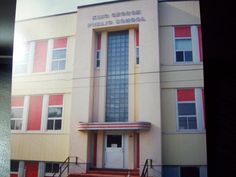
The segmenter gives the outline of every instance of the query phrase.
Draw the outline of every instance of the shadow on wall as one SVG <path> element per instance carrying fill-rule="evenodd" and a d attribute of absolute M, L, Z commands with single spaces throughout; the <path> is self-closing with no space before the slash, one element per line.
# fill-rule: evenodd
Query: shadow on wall
<path fill-rule="evenodd" d="M 0 62 L 0 176 L 3 177 L 8 177 L 10 173 L 10 122 L 10 108 L 11 88 L 11 75 L 12 73 L 11 68 L 11 64 L 7 64 L 2 62 Z M 0 58 L 0 60 L 6 60 L 1 58 Z"/>
<path fill-rule="evenodd" d="M 183 24 L 181 25 L 191 24 L 193 21 L 196 22 L 200 23 L 200 15 L 199 2 L 197 1 L 191 1 L 187 3 L 185 2 L 165 2 L 159 3 L 159 21 L 161 26 L 164 25 Z"/>

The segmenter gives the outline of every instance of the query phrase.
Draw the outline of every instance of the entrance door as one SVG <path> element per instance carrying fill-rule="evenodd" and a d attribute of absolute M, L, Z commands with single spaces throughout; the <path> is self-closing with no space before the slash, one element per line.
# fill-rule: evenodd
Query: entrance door
<path fill-rule="evenodd" d="M 25 163 L 26 173 L 26 177 L 38 177 L 38 163 L 36 162 L 27 162 Z"/>
<path fill-rule="evenodd" d="M 121 134 L 108 134 L 106 135 L 105 151 L 105 168 L 124 168 L 124 144 L 123 135 Z"/>

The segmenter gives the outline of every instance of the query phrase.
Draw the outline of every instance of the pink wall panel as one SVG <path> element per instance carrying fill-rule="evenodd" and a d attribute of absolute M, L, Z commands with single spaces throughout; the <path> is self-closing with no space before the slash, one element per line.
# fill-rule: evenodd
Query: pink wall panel
<path fill-rule="evenodd" d="M 191 28 L 189 26 L 185 27 L 187 26 L 183 27 L 175 27 L 175 37 L 191 37 Z"/>
<path fill-rule="evenodd" d="M 10 174 L 10 177 L 18 177 L 18 174 Z"/>
<path fill-rule="evenodd" d="M 24 97 L 22 96 L 15 96 L 11 98 L 11 106 L 18 107 L 23 107 L 24 103 Z"/>
<path fill-rule="evenodd" d="M 41 96 L 31 96 L 30 99 L 29 111 L 28 120 L 28 125 L 27 130 L 40 130 L 41 126 L 41 121 L 42 109 L 42 105 L 43 97 Z"/>
<path fill-rule="evenodd" d="M 97 38 L 97 50 L 100 50 L 101 48 L 101 33 L 98 33 Z"/>
<path fill-rule="evenodd" d="M 49 98 L 49 105 L 62 105 L 63 103 L 63 95 L 51 95 Z"/>
<path fill-rule="evenodd" d="M 35 50 L 34 63 L 33 68 L 33 72 L 45 72 L 46 68 L 46 64 L 47 52 L 47 40 L 40 40 L 42 41 L 37 41 L 36 43 Z"/>
<path fill-rule="evenodd" d="M 179 89 L 177 92 L 178 97 L 178 101 L 195 101 L 195 96 L 194 89 Z"/>
<path fill-rule="evenodd" d="M 67 38 L 57 38 L 59 39 L 54 39 L 54 46 L 52 47 L 57 48 L 66 48 L 67 44 Z"/>
<path fill-rule="evenodd" d="M 139 46 L 139 32 L 140 31 L 136 30 L 136 46 Z"/>

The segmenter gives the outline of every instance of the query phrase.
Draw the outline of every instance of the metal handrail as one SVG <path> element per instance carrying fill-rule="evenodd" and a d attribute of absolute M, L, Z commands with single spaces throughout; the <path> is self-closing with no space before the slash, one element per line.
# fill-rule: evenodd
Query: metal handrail
<path fill-rule="evenodd" d="M 146 159 L 142 172 L 141 177 L 148 177 L 148 173 L 149 165 L 151 169 L 152 167 L 152 159 Z M 148 162 L 150 162 L 150 166 L 149 163 Z"/>
<path fill-rule="evenodd" d="M 70 167 L 69 169 L 71 161 L 70 159 L 73 158 L 75 158 L 75 163 L 77 166 L 78 162 L 78 157 L 76 156 L 68 156 L 63 163 L 59 166 L 59 175 L 57 177 L 61 177 L 65 170 L 67 169 L 67 175 L 69 175 L 69 171 Z M 52 177 L 56 177 L 57 173 L 58 175 L 58 172 L 55 172 L 52 176 Z"/>

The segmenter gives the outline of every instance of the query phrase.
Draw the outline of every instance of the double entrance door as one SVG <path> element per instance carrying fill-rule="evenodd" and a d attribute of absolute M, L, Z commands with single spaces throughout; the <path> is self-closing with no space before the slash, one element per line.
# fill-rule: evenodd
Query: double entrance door
<path fill-rule="evenodd" d="M 127 158 L 127 136 L 121 133 L 107 133 L 105 136 L 105 168 L 119 168 L 117 169 L 127 168 L 127 162 L 126 164 Z"/>

